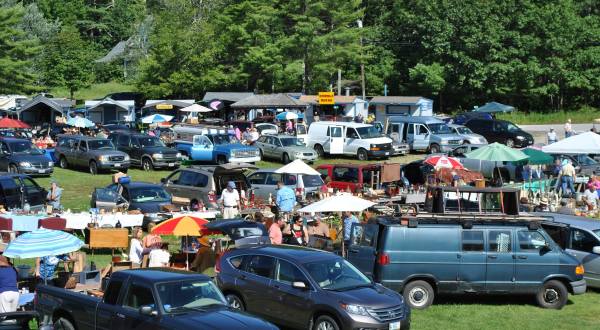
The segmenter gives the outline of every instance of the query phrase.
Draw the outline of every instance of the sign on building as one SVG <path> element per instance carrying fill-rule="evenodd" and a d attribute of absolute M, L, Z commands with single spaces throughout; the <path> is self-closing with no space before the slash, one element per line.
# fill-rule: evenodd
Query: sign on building
<path fill-rule="evenodd" d="M 318 103 L 321 105 L 333 105 L 334 103 L 334 92 L 319 92 L 318 95 Z"/>

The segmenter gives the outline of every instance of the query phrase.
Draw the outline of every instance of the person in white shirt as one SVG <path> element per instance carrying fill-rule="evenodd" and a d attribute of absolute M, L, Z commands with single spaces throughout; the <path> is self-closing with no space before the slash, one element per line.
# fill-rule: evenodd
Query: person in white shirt
<path fill-rule="evenodd" d="M 554 129 L 552 128 L 550 128 L 550 130 L 547 134 L 547 143 L 550 144 L 557 142 L 557 135 Z"/>
<path fill-rule="evenodd" d="M 565 134 L 565 138 L 567 138 L 573 135 L 573 132 L 571 124 L 571 119 L 569 118 L 565 124 L 564 127 Z"/>
<path fill-rule="evenodd" d="M 250 132 L 250 138 L 251 144 L 252 144 L 257 141 L 260 136 L 260 135 L 257 129 L 256 128 L 252 128 Z"/>
<path fill-rule="evenodd" d="M 596 209 L 597 205 L 597 202 L 599 197 L 594 185 L 593 184 L 589 184 L 583 195 L 583 198 L 588 207 L 588 210 L 592 210 Z"/>
<path fill-rule="evenodd" d="M 129 259 L 132 263 L 134 267 L 139 267 L 141 263 L 142 259 L 142 255 L 144 250 L 142 246 L 142 241 L 141 241 L 143 234 L 141 227 L 136 227 L 133 229 L 132 238 L 130 244 Z"/>
<path fill-rule="evenodd" d="M 169 246 L 165 243 L 163 243 L 160 249 L 156 249 L 152 250 L 149 254 L 149 267 L 168 267 L 169 265 L 170 259 L 170 255 L 167 249 Z"/>
<path fill-rule="evenodd" d="M 235 188 L 235 184 L 233 181 L 229 181 L 226 189 L 222 193 L 219 202 L 221 205 L 221 211 L 224 219 L 232 219 L 238 216 L 240 207 L 240 196 L 238 192 Z"/>

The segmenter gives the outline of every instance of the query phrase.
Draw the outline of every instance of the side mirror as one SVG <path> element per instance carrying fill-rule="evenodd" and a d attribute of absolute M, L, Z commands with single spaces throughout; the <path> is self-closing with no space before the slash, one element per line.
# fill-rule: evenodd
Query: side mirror
<path fill-rule="evenodd" d="M 167 183 L 167 179 L 165 178 L 161 178 L 160 181 L 162 184 L 166 184 Z"/>
<path fill-rule="evenodd" d="M 157 313 L 154 311 L 153 311 L 152 307 L 148 306 L 143 306 L 139 308 L 139 313 L 142 315 L 151 316 L 155 316 Z"/>
<path fill-rule="evenodd" d="M 304 290 L 308 290 L 307 284 L 301 281 L 295 281 L 292 283 L 292 287 L 296 289 Z"/>
<path fill-rule="evenodd" d="M 592 250 L 592 253 L 600 255 L 600 246 L 594 246 Z"/>

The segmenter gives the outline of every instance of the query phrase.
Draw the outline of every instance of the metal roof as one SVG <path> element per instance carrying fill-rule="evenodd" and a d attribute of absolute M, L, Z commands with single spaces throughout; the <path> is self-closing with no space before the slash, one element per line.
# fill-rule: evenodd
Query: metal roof
<path fill-rule="evenodd" d="M 129 110 L 130 107 L 134 107 L 135 102 L 134 100 L 122 101 L 117 101 L 110 98 L 105 98 L 105 99 L 98 101 L 94 100 L 86 101 L 84 106 L 88 107 L 89 105 L 89 110 L 90 110 L 94 109 L 103 105 L 114 105 L 121 108 L 125 110 Z"/>
<path fill-rule="evenodd" d="M 191 105 L 195 103 L 195 100 L 148 100 L 147 102 L 146 100 L 146 105 L 141 108 L 144 109 L 154 107 L 160 104 L 169 104 L 174 106 L 177 107 L 183 108 Z"/>
<path fill-rule="evenodd" d="M 364 103 L 365 101 L 360 98 L 361 97 L 355 96 L 335 95 L 334 98 L 334 104 L 345 104 L 360 103 Z M 303 95 L 299 97 L 301 101 L 311 104 L 318 104 L 318 96 L 316 95 Z"/>
<path fill-rule="evenodd" d="M 376 96 L 371 99 L 370 103 L 373 104 L 417 104 L 421 99 L 429 100 L 425 98 L 420 96 Z"/>
<path fill-rule="evenodd" d="M 255 94 L 251 92 L 206 92 L 202 100 L 203 101 L 207 102 L 216 99 L 224 101 L 236 102 L 244 99 L 253 95 Z"/>
<path fill-rule="evenodd" d="M 50 98 L 45 97 L 45 96 L 40 94 L 35 97 L 30 101 L 24 104 L 17 112 L 20 113 L 29 110 L 39 104 L 44 104 L 52 109 L 61 113 L 62 114 L 64 108 L 71 108 L 73 104 L 73 101 L 68 99 Z"/>
<path fill-rule="evenodd" d="M 236 102 L 231 105 L 232 108 L 245 108 L 249 109 L 254 108 L 305 108 L 308 104 L 299 100 L 294 99 L 286 94 L 257 94 Z"/>

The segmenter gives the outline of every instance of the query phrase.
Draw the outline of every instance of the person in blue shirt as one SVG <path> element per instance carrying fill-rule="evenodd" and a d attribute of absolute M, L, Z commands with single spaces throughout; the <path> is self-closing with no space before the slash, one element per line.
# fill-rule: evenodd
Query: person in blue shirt
<path fill-rule="evenodd" d="M 359 223 L 359 221 L 357 217 L 350 212 L 344 212 L 343 224 L 344 242 L 344 246 L 346 250 L 349 246 L 350 244 L 351 232 L 352 224 L 355 223 Z"/>
<path fill-rule="evenodd" d="M 61 208 L 61 198 L 63 189 L 58 186 L 57 182 L 53 180 L 51 183 L 51 187 L 47 195 L 48 204 L 52 206 L 54 210 L 60 210 Z"/>
<path fill-rule="evenodd" d="M 70 259 L 68 255 L 60 255 L 58 256 L 48 256 L 40 258 L 37 258 L 36 262 L 36 266 L 35 275 L 41 279 L 45 284 L 52 283 L 57 266 L 60 261 L 67 261 Z"/>
<path fill-rule="evenodd" d="M 276 204 L 279 209 L 279 212 L 289 213 L 292 212 L 294 207 L 296 203 L 296 199 L 295 192 L 290 188 L 285 186 L 280 180 L 277 184 L 278 189 L 276 196 Z"/>
<path fill-rule="evenodd" d="M 19 294 L 17 284 L 17 273 L 14 267 L 10 264 L 9 260 L 5 257 L 0 255 L 0 313 L 15 312 L 18 306 Z"/>

